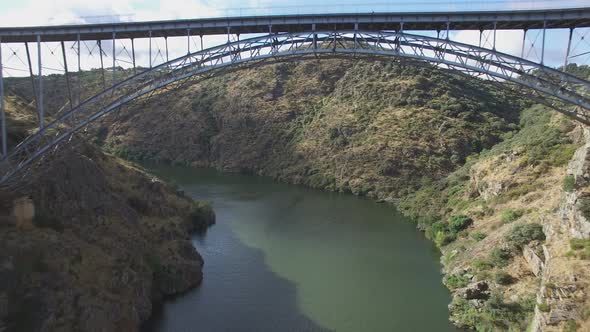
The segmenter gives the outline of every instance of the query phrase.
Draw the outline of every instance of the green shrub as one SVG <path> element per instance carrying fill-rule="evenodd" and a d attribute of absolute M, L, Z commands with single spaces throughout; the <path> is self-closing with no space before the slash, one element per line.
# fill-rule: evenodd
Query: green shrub
<path fill-rule="evenodd" d="M 499 267 L 504 267 L 508 265 L 512 257 L 512 253 L 510 250 L 503 248 L 494 248 L 491 252 L 489 258 L 490 263 L 494 266 Z"/>
<path fill-rule="evenodd" d="M 576 255 L 581 259 L 587 260 L 590 259 L 590 239 L 571 239 L 570 242 L 570 248 L 576 252 L 571 254 Z"/>
<path fill-rule="evenodd" d="M 590 240 L 588 239 L 571 239 L 570 241 L 570 245 L 571 249 L 576 250 L 585 249 L 585 248 L 590 246 Z"/>
<path fill-rule="evenodd" d="M 508 243 L 515 249 L 522 249 L 523 246 L 529 243 L 534 240 L 542 241 L 545 240 L 545 235 L 542 226 L 538 224 L 534 223 L 519 225 L 514 226 L 509 234 L 507 234 L 505 238 Z"/>
<path fill-rule="evenodd" d="M 196 202 L 193 206 L 191 210 L 188 215 L 189 231 L 204 232 L 207 228 L 215 223 L 215 214 L 213 208 L 211 204 L 207 202 Z"/>
<path fill-rule="evenodd" d="M 586 219 L 590 221 L 590 197 L 581 197 L 580 199 L 579 197 L 577 204 L 578 208 L 582 214 Z"/>
<path fill-rule="evenodd" d="M 501 216 L 501 222 L 505 224 L 508 223 L 515 221 L 521 217 L 524 213 L 524 211 L 520 209 L 515 210 L 511 209 L 506 209 L 502 211 Z"/>
<path fill-rule="evenodd" d="M 467 286 L 470 280 L 466 275 L 462 274 L 452 274 L 454 275 L 450 275 L 445 278 L 445 283 L 449 288 L 450 289 L 462 288 Z"/>
<path fill-rule="evenodd" d="M 452 233 L 442 232 L 444 231 L 440 231 L 436 233 L 435 239 L 435 243 L 440 247 L 444 246 L 456 240 L 456 234 Z"/>
<path fill-rule="evenodd" d="M 473 306 L 470 302 L 464 299 L 455 297 L 450 307 L 452 308 L 451 314 L 462 325 L 478 331 L 524 331 L 528 320 L 533 312 L 535 302 L 531 299 L 526 299 L 520 303 L 511 303 L 505 302 L 501 294 L 493 293 L 488 301 L 486 301 L 483 307 L 479 310 Z"/>
<path fill-rule="evenodd" d="M 473 266 L 479 271 L 486 271 L 492 269 L 494 266 L 492 262 L 488 259 L 477 259 L 473 262 Z M 485 278 L 477 278 L 480 280 L 487 279 Z"/>
<path fill-rule="evenodd" d="M 479 242 L 480 241 L 486 238 L 486 234 L 482 233 L 478 231 L 471 233 L 470 235 L 474 240 Z"/>
<path fill-rule="evenodd" d="M 502 285 L 508 285 L 513 283 L 514 279 L 511 275 L 503 271 L 499 271 L 495 273 L 494 277 L 494 281 L 499 284 Z"/>
<path fill-rule="evenodd" d="M 563 183 L 563 190 L 567 192 L 573 192 L 573 191 L 575 188 L 575 177 L 571 175 L 568 175 L 564 178 Z"/>
<path fill-rule="evenodd" d="M 452 233 L 457 233 L 460 231 L 465 229 L 470 226 L 473 222 L 473 220 L 467 216 L 463 215 L 452 216 L 449 222 L 449 231 Z"/>
<path fill-rule="evenodd" d="M 577 331 L 578 327 L 576 321 L 572 320 L 568 320 L 565 324 L 563 330 L 565 332 L 573 332 Z"/>

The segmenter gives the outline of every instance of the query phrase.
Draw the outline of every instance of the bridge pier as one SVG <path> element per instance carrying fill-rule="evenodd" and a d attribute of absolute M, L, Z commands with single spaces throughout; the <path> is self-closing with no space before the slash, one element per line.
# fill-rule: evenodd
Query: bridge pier
<path fill-rule="evenodd" d="M 7 157 L 7 145 L 6 124 L 5 113 L 4 92 L 3 75 L 2 52 L 2 42 L 0 37 L 0 124 L 1 128 L 2 148 L 2 158 Z"/>
<path fill-rule="evenodd" d="M 571 43 L 573 34 L 574 28 L 570 28 L 569 30 L 569 34 L 567 47 L 566 52 L 564 63 L 564 70 L 568 63 L 568 60 L 571 47 Z"/>
<path fill-rule="evenodd" d="M 543 22 L 542 40 L 541 60 L 540 63 L 542 65 L 544 65 L 544 58 L 545 48 L 546 30 L 546 21 Z"/>
<path fill-rule="evenodd" d="M 113 41 L 112 44 L 112 66 L 113 64 L 112 73 L 112 84 L 114 85 L 116 82 L 116 34 L 114 31 L 112 34 Z"/>
<path fill-rule="evenodd" d="M 39 127 L 42 130 L 44 126 L 44 122 L 43 99 L 43 91 L 42 68 L 42 59 L 41 40 L 41 36 L 37 34 L 38 62 L 38 95 L 39 93 L 37 109 L 38 107 Z"/>
<path fill-rule="evenodd" d="M 150 29 L 149 34 L 149 67 L 151 70 L 152 66 L 152 32 Z"/>
<path fill-rule="evenodd" d="M 81 66 L 81 46 L 80 35 L 78 32 L 77 37 L 77 63 L 78 67 L 77 82 L 78 88 L 77 86 L 78 98 L 77 103 L 80 103 L 82 99 L 81 80 L 81 73 L 82 75 Z"/>
<path fill-rule="evenodd" d="M 131 38 L 132 54 L 132 60 L 134 75 L 137 73 L 136 67 L 135 50 L 134 42 L 134 38 Z"/>
<path fill-rule="evenodd" d="M 69 100 L 70 106 L 70 110 L 71 108 L 72 110 L 73 106 L 72 94 L 70 86 L 69 75 L 67 63 L 67 59 L 66 54 L 64 41 L 61 41 L 61 46 L 63 59 L 65 72 L 66 87 L 67 87 Z"/>
<path fill-rule="evenodd" d="M 103 85 L 103 89 L 106 89 L 106 83 L 104 70 L 103 55 L 102 45 L 101 40 L 98 40 L 97 43 L 98 43 L 99 51 L 100 58 L 101 70 Z"/>
<path fill-rule="evenodd" d="M 25 42 L 25 47 L 27 58 L 28 67 L 30 78 L 33 93 L 37 107 L 38 107 L 39 104 L 38 95 L 36 91 L 36 87 L 35 85 L 31 59 L 28 44 L 29 43 Z"/>

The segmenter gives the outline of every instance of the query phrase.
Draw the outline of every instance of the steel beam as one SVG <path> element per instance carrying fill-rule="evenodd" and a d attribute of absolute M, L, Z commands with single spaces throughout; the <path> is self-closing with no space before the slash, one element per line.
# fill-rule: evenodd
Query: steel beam
<path fill-rule="evenodd" d="M 82 99 L 82 94 L 81 83 L 82 79 L 81 60 L 81 43 L 79 33 L 77 36 L 77 60 L 78 68 L 77 81 L 78 89 L 77 87 L 78 94 L 78 98 L 77 103 L 80 103 Z"/>
<path fill-rule="evenodd" d="M 186 30 L 187 42 L 187 54 L 190 54 L 190 29 L 188 29 Z"/>
<path fill-rule="evenodd" d="M 387 13 L 359 13 L 258 16 L 141 22 L 126 22 L 116 23 L 13 28 L 0 28 L 0 34 L 4 42 L 34 42 L 36 33 L 41 35 L 44 41 L 74 41 L 78 32 L 83 40 L 108 40 L 112 31 L 128 38 L 143 38 L 150 29 L 158 36 L 184 36 L 189 28 L 204 35 L 224 34 L 227 26 L 232 26 L 232 32 L 242 34 L 263 32 L 268 24 L 275 26 L 274 32 L 303 32 L 314 22 L 319 29 L 329 29 L 335 24 L 351 25 L 358 22 L 362 28 L 368 28 L 372 25 L 378 24 L 382 30 L 396 30 L 401 22 L 405 22 L 407 30 L 433 30 L 448 21 L 452 22 L 454 30 L 476 30 L 483 26 L 490 26 L 494 22 L 498 22 L 498 29 L 512 30 L 527 27 L 531 29 L 541 29 L 543 21 L 547 21 L 552 28 L 590 27 L 590 7 L 581 8 L 537 10 L 443 12 Z"/>
<path fill-rule="evenodd" d="M 31 83 L 33 93 L 36 105 L 38 108 L 39 103 L 38 99 L 38 95 L 36 91 L 37 90 L 35 85 L 31 59 L 29 50 L 28 43 L 24 43 L 26 52 L 28 67 Z"/>
<path fill-rule="evenodd" d="M 134 40 L 135 39 L 131 38 L 132 52 L 132 59 L 134 75 L 137 74 L 136 66 L 135 49 L 134 44 Z"/>
<path fill-rule="evenodd" d="M 578 85 L 590 88 L 590 82 L 542 65 L 538 63 L 488 49 L 449 40 L 442 40 L 432 37 L 385 31 L 365 31 L 335 30 L 310 31 L 294 34 L 270 34 L 216 46 L 156 66 L 151 70 L 147 70 L 127 80 L 122 81 L 76 106 L 72 111 L 67 112 L 20 144 L 8 156 L 11 165 L 18 165 L 0 176 L 0 184 L 44 154 L 57 144 L 102 116 L 137 99 L 142 99 L 160 89 L 173 85 L 178 82 L 190 83 L 211 77 L 226 69 L 240 65 L 260 65 L 266 60 L 294 57 L 310 58 L 317 56 L 350 56 L 358 53 L 371 57 L 392 56 L 425 61 L 446 66 L 452 69 L 471 74 L 481 74 L 503 81 L 512 82 L 590 111 L 590 98 L 581 95 L 578 91 Z M 335 41 L 338 47 L 313 49 L 304 47 L 312 42 L 314 34 L 318 34 L 318 43 Z M 378 48 L 353 49 L 351 33 L 357 34 L 362 43 L 372 45 L 375 40 L 379 42 Z M 47 131 L 70 121 L 73 125 L 58 135 L 49 136 Z M 188 58 L 199 59 L 198 65 L 186 66 Z M 401 42 L 405 52 L 397 52 L 395 46 Z M 241 52 L 250 56 L 241 60 L 235 56 Z M 276 52 L 276 45 L 281 45 L 281 50 L 288 48 L 288 52 Z M 232 61 L 221 61 L 230 57 Z M 160 70 L 169 67 L 170 71 Z"/>
<path fill-rule="evenodd" d="M 149 34 L 149 67 L 151 70 L 152 66 L 152 32 L 150 29 Z"/>
<path fill-rule="evenodd" d="M 523 40 L 522 44 L 521 55 L 520 57 L 524 59 L 524 52 L 526 43 L 526 39 L 527 29 L 524 29 Z"/>
<path fill-rule="evenodd" d="M 112 34 L 112 66 L 112 84 L 114 85 L 116 82 L 116 34 L 114 31 Z"/>
<path fill-rule="evenodd" d="M 1 129 L 2 151 L 2 158 L 7 157 L 7 140 L 5 111 L 4 92 L 3 72 L 2 51 L 2 41 L 0 37 L 0 123 Z"/>
<path fill-rule="evenodd" d="M 71 89 L 70 84 L 68 67 L 67 62 L 67 58 L 65 48 L 65 44 L 62 40 L 61 44 L 62 54 L 64 64 L 65 76 L 66 85 L 68 92 L 69 101 L 70 105 L 70 109 L 74 108 L 73 107 L 73 102 Z"/>
<path fill-rule="evenodd" d="M 44 121 L 43 98 L 43 90 L 42 67 L 42 59 L 41 40 L 41 36 L 37 35 L 38 60 L 38 103 L 37 107 L 38 109 L 39 129 L 43 129 L 44 125 Z"/>
<path fill-rule="evenodd" d="M 103 57 L 103 52 L 101 44 L 101 40 L 98 40 L 97 42 L 99 47 L 100 61 L 101 66 L 101 70 L 103 85 L 103 89 L 106 89 L 106 83 L 104 66 Z"/>
<path fill-rule="evenodd" d="M 545 46 L 546 32 L 546 21 L 543 22 L 542 43 L 541 60 L 541 65 L 545 64 L 544 63 Z"/>
<path fill-rule="evenodd" d="M 166 58 L 166 62 L 169 62 L 169 58 L 168 43 L 168 37 L 164 37 L 165 41 Z"/>
<path fill-rule="evenodd" d="M 493 45 L 492 49 L 495 50 L 496 50 L 496 36 L 497 26 L 497 22 L 494 22 L 493 29 Z"/>
<path fill-rule="evenodd" d="M 564 70 L 566 69 L 570 52 L 572 37 L 574 29 L 575 28 L 570 28 L 569 31 L 568 43 L 567 46 L 566 53 L 564 61 Z"/>

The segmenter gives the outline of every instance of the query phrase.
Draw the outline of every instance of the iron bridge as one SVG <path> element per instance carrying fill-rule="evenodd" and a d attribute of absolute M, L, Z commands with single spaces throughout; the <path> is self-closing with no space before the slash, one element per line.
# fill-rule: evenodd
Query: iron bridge
<path fill-rule="evenodd" d="M 0 111 L 2 147 L 0 161 L 0 187 L 13 187 L 25 182 L 30 166 L 52 154 L 99 118 L 116 110 L 122 110 L 135 101 L 146 101 L 164 89 L 195 83 L 229 70 L 287 59 L 311 59 L 337 56 L 410 59 L 426 62 L 438 67 L 473 76 L 526 88 L 532 97 L 586 124 L 590 123 L 590 81 L 545 65 L 546 31 L 552 29 L 568 29 L 569 37 L 564 43 L 565 54 L 564 65 L 577 55 L 570 53 L 575 32 L 590 27 L 590 8 L 542 11 L 439 13 L 387 13 L 271 16 L 105 24 L 14 28 L 0 28 Z M 14 147 L 8 149 L 4 99 L 4 81 L 2 66 L 2 46 L 8 47 L 24 44 L 27 58 L 26 65 L 33 89 L 37 111 L 38 129 Z M 50 110 L 48 118 L 44 109 L 42 43 L 58 43 L 61 49 L 68 99 L 60 110 Z M 89 41 L 96 46 L 100 57 L 103 91 L 83 99 L 79 78 L 81 71 L 81 45 Z M 521 56 L 501 53 L 496 47 L 497 30 L 524 30 Z M 135 69 L 130 77 L 117 77 L 121 51 L 116 45 L 125 39 L 131 43 L 129 67 Z M 149 43 L 149 63 L 145 68 L 136 66 L 135 39 L 147 39 Z M 169 60 L 168 37 L 187 38 L 186 55 Z M 451 30 L 478 30 L 480 39 L 477 46 L 452 40 Z M 533 42 L 531 47 L 539 48 L 540 57 L 536 61 L 524 55 L 528 31 L 536 31 L 542 36 L 540 44 Z M 165 40 L 165 56 L 160 52 L 162 60 L 159 64 L 153 55 L 152 42 L 157 37 Z M 220 34 L 228 37 L 214 47 L 203 48 L 203 38 Z M 67 41 L 77 56 L 78 71 L 73 73 L 68 66 Z M 37 75 L 33 75 L 29 43 L 37 44 Z M 110 44 L 112 67 L 105 68 L 103 59 L 107 54 L 104 49 L 105 40 Z M 197 35 L 200 39 L 200 48 L 191 50 L 191 42 Z M 108 72 L 113 74 L 108 84 L 104 74 Z M 76 78 L 78 86 L 71 82 Z"/>

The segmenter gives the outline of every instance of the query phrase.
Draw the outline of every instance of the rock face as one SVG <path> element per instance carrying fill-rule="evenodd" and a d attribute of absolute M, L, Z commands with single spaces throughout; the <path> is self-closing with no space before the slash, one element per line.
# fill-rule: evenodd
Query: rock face
<path fill-rule="evenodd" d="M 540 276 L 543 270 L 544 266 L 544 262 L 537 254 L 529 245 L 525 245 L 523 248 L 523 256 L 528 263 L 532 272 L 533 272 L 535 276 Z"/>
<path fill-rule="evenodd" d="M 64 157 L 49 164 L 43 173 L 38 173 L 31 188 L 23 193 L 0 193 L 1 199 L 12 201 L 22 195 L 30 196 L 35 207 L 32 227 L 4 223 L 0 228 L 0 331 L 135 331 L 151 314 L 153 305 L 165 296 L 185 291 L 201 283 L 203 260 L 191 244 L 188 231 L 195 221 L 189 214 L 200 209 L 193 201 L 162 182 L 151 179 L 141 170 L 105 155 L 95 148 L 86 145 L 63 152 Z M 8 215 L 11 210 L 4 209 L 0 214 Z"/>
<path fill-rule="evenodd" d="M 582 192 L 575 190 L 574 191 L 564 193 L 563 203 L 560 207 L 559 213 L 563 223 L 564 228 L 575 238 L 590 238 L 590 223 L 580 210 L 578 202 L 584 195 L 588 195 L 588 192 Z M 584 127 L 583 131 L 584 143 L 575 153 L 573 158 L 568 166 L 567 173 L 574 178 L 577 187 L 584 187 L 590 184 L 590 132 L 590 128 Z"/>
<path fill-rule="evenodd" d="M 488 299 L 490 295 L 488 282 L 483 281 L 480 281 L 469 284 L 467 287 L 458 289 L 454 291 L 454 295 L 461 298 L 468 300 L 473 300 Z"/>

